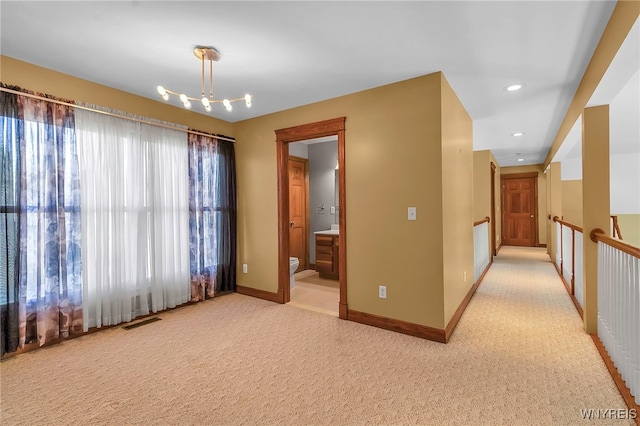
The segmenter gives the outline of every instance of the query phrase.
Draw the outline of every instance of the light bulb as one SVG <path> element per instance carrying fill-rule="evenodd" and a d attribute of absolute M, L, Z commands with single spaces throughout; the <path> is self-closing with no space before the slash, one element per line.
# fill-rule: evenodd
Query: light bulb
<path fill-rule="evenodd" d="M 223 101 L 223 105 L 224 105 L 227 111 L 232 111 L 231 101 L 230 103 L 229 99 L 224 99 Z"/>
<path fill-rule="evenodd" d="M 202 103 L 205 108 L 208 106 L 209 106 L 210 102 L 208 98 L 204 96 L 203 96 L 201 100 Z"/>
<path fill-rule="evenodd" d="M 205 106 L 205 110 L 208 112 L 211 112 L 211 108 L 212 109 L 210 105 L 211 104 L 209 104 Z"/>
<path fill-rule="evenodd" d="M 168 101 L 169 99 L 169 94 L 165 92 L 162 96 L 162 98 L 164 101 Z"/>
<path fill-rule="evenodd" d="M 166 90 L 163 86 L 159 85 L 157 87 L 157 92 L 164 98 L 165 95 L 167 94 Z"/>
<path fill-rule="evenodd" d="M 187 109 L 191 109 L 191 105 L 192 106 L 190 102 L 187 100 L 188 101 L 184 102 L 184 107 Z"/>
<path fill-rule="evenodd" d="M 244 97 L 247 109 L 248 108 L 250 108 L 252 104 L 252 96 L 250 94 L 246 94 Z"/>
<path fill-rule="evenodd" d="M 179 97 L 180 101 L 184 103 L 188 102 L 188 99 L 186 95 L 184 94 L 180 94 Z"/>

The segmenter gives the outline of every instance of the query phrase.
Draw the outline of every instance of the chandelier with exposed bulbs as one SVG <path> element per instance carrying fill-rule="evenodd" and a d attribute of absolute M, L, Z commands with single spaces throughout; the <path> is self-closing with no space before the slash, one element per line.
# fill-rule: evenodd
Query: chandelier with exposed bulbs
<path fill-rule="evenodd" d="M 202 97 L 191 97 L 184 94 L 173 91 L 160 85 L 157 86 L 157 91 L 164 101 L 168 101 L 171 95 L 179 96 L 178 97 L 186 109 L 191 109 L 192 106 L 191 101 L 200 101 L 206 111 L 209 112 L 212 110 L 212 104 L 219 103 L 223 105 L 227 111 L 232 111 L 232 103 L 239 101 L 244 100 L 247 108 L 251 107 L 253 96 L 250 94 L 245 94 L 243 97 L 232 99 L 215 100 L 213 93 L 213 61 L 218 61 L 222 55 L 214 48 L 209 46 L 196 46 L 194 50 L 194 54 L 201 62 L 201 79 Z M 209 92 L 208 96 L 205 95 L 205 61 L 209 61 Z"/>

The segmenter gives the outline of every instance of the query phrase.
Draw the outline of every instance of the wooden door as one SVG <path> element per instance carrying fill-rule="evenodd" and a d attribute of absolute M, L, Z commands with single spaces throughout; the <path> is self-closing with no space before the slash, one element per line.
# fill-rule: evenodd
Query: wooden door
<path fill-rule="evenodd" d="M 289 217 L 290 229 L 289 236 L 290 242 L 289 253 L 290 257 L 296 257 L 299 261 L 299 266 L 296 272 L 308 269 L 308 228 L 307 224 L 308 218 L 307 208 L 308 174 L 308 160 L 295 157 L 289 157 Z"/>
<path fill-rule="evenodd" d="M 537 176 L 515 176 L 511 177 L 507 175 L 502 177 L 502 198 L 503 202 L 502 235 L 502 243 L 505 245 L 534 247 L 537 243 Z"/>

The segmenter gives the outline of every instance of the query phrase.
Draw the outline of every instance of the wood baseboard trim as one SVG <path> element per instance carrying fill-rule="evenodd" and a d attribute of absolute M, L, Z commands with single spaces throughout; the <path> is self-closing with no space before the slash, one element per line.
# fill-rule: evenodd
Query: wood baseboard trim
<path fill-rule="evenodd" d="M 395 319 L 380 316 L 348 309 L 347 316 L 348 320 L 364 324 L 417 337 L 442 343 L 446 343 L 445 331 L 443 330 Z"/>
<path fill-rule="evenodd" d="M 582 319 L 584 318 L 584 314 L 582 309 L 579 303 L 575 297 L 574 295 L 570 295 L 570 297 L 577 311 Z"/>
<path fill-rule="evenodd" d="M 258 298 L 277 303 L 283 304 L 284 302 L 283 293 L 282 295 L 280 291 L 276 293 L 258 289 L 238 285 L 236 289 L 237 293 Z"/>
<path fill-rule="evenodd" d="M 640 406 L 634 402 L 635 400 L 631 393 L 629 388 L 626 387 L 625 383 L 610 357 L 604 346 L 597 335 L 598 334 L 590 334 L 591 337 L 614 381 L 629 410 L 634 410 L 637 414 L 635 421 L 637 425 L 640 425 Z"/>
<path fill-rule="evenodd" d="M 573 294 L 571 294 L 571 288 L 569 283 L 567 283 L 559 268 L 555 263 L 556 262 L 552 262 L 570 298 L 581 318 L 585 318 L 584 317 L 583 311 L 579 303 Z"/>
<path fill-rule="evenodd" d="M 348 305 L 345 303 L 339 302 L 339 318 L 344 320 L 348 319 Z"/>
<path fill-rule="evenodd" d="M 571 290 L 570 287 L 564 278 L 562 273 L 560 269 L 556 264 L 555 262 L 552 262 L 562 282 L 565 287 L 566 290 L 569 295 L 571 294 Z"/>
<path fill-rule="evenodd" d="M 473 285 L 469 290 L 467 294 L 459 306 L 451 319 L 445 328 L 445 336 L 446 342 L 448 342 L 460 319 L 476 291 L 489 269 L 493 262 L 489 262 L 489 263 L 485 268 L 483 272 L 477 281 Z"/>

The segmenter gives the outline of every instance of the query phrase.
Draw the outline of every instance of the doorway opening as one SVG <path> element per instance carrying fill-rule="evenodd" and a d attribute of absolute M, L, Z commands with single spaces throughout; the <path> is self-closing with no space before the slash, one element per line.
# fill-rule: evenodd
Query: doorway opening
<path fill-rule="evenodd" d="M 297 241 L 292 242 L 292 236 L 300 235 L 300 231 L 295 231 L 295 221 L 291 216 L 291 200 L 296 201 L 295 189 L 291 189 L 290 159 L 289 144 L 307 140 L 333 136 L 337 139 L 337 200 L 337 238 L 332 239 L 336 247 L 331 247 L 331 254 L 335 256 L 335 267 L 338 272 L 339 297 L 338 306 L 338 317 L 347 320 L 346 227 L 345 158 L 345 117 L 332 119 L 283 129 L 276 130 L 278 189 L 278 296 L 282 303 L 287 303 L 291 301 L 290 275 L 291 271 L 290 257 L 291 249 L 296 250 Z M 322 248 L 321 262 L 325 259 L 328 249 Z M 307 240 L 308 245 L 314 243 Z M 312 205 L 309 212 L 314 209 Z"/>

